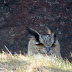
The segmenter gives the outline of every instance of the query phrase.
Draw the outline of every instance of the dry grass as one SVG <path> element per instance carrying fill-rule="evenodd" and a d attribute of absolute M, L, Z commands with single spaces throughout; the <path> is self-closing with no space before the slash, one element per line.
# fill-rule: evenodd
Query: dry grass
<path fill-rule="evenodd" d="M 40 56 L 38 56 L 34 58 L 35 57 L 30 57 L 19 54 L 15 54 L 14 56 L 10 54 L 4 52 L 0 54 L 0 72 L 72 72 L 72 64 L 68 63 L 70 64 L 65 64 L 65 63 L 60 61 L 55 58 L 51 58 L 47 56 L 46 57 Z"/>

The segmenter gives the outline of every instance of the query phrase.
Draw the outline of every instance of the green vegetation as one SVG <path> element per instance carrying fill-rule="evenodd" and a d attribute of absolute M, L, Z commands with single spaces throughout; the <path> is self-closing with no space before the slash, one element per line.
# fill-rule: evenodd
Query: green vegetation
<path fill-rule="evenodd" d="M 0 72 L 72 72 L 72 64 L 71 63 L 65 64 L 65 63 L 60 61 L 55 58 L 50 58 L 47 56 L 48 57 L 39 56 L 38 58 L 38 56 L 34 58 L 35 57 L 30 57 L 26 55 L 27 56 L 25 56 L 21 54 L 17 54 L 13 55 L 3 52 L 4 53 L 0 53 Z"/>

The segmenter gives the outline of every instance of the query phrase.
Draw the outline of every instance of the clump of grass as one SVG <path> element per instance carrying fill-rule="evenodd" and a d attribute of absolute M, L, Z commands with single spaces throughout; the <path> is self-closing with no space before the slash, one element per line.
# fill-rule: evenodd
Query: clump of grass
<path fill-rule="evenodd" d="M 30 67 L 29 67 L 31 71 L 29 72 L 72 72 L 72 65 L 71 64 L 67 64 L 64 62 L 62 62 L 57 59 L 53 58 L 53 61 L 52 58 L 48 57 L 43 57 L 41 58 L 37 59 L 39 58 L 35 59 L 34 64 L 33 61 Z"/>
<path fill-rule="evenodd" d="M 0 52 L 0 71 L 3 72 L 72 72 L 72 64 L 71 63 L 67 64 L 65 62 L 61 62 L 61 61 L 55 58 L 46 56 L 46 57 L 41 56 L 37 57 L 39 56 L 35 57 L 31 56 L 26 56 L 28 55 L 25 56 L 21 54 L 17 54 L 13 55 L 9 53 L 5 53 L 4 50 L 1 54 Z"/>

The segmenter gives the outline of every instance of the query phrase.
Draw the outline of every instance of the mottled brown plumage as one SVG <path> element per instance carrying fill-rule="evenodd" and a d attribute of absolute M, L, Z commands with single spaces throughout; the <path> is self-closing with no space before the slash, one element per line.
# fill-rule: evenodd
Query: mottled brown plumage
<path fill-rule="evenodd" d="M 62 59 L 60 52 L 60 45 L 57 39 L 56 38 L 56 34 L 51 32 L 51 30 L 47 27 L 46 26 L 46 30 L 48 34 L 46 35 L 42 35 L 40 34 L 35 30 L 31 28 L 26 29 L 28 30 L 28 31 L 32 36 L 28 44 L 28 55 L 30 56 L 32 56 L 35 55 L 33 56 L 38 55 L 42 54 L 40 55 L 47 54 L 49 56 L 55 56 L 60 59 Z"/>

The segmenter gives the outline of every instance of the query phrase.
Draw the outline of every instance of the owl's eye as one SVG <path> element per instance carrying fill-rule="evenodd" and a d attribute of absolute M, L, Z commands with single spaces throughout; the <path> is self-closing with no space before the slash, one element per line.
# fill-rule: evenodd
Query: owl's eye
<path fill-rule="evenodd" d="M 35 45 L 39 46 L 43 46 L 43 44 L 41 43 Z"/>
<path fill-rule="evenodd" d="M 55 44 L 52 44 L 52 47 L 55 47 Z"/>

